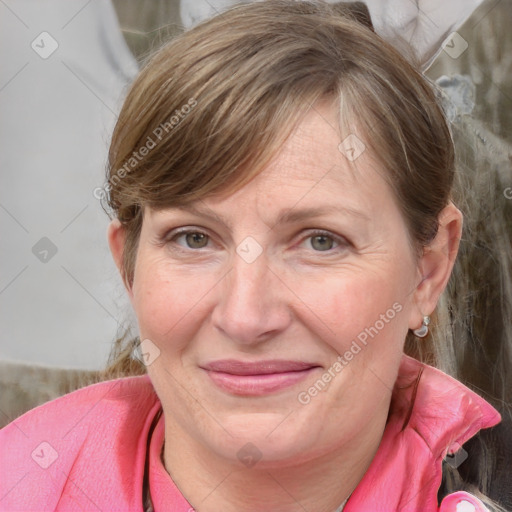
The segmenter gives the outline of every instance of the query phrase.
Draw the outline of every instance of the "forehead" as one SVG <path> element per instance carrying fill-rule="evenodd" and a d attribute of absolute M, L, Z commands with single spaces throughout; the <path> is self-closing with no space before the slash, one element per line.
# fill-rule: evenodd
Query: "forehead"
<path fill-rule="evenodd" d="M 389 198 L 390 192 L 381 164 L 373 156 L 360 130 L 341 128 L 337 109 L 333 104 L 322 102 L 314 105 L 284 144 L 261 173 L 239 191 L 262 196 L 274 195 L 279 191 L 296 189 L 299 194 L 307 191 L 308 198 L 312 199 L 319 195 L 325 199 L 332 198 L 342 198 L 346 201 L 365 197 L 373 201 L 384 192 Z"/>
<path fill-rule="evenodd" d="M 261 172 L 240 188 L 233 192 L 221 192 L 191 202 L 189 206 L 205 207 L 212 213 L 216 212 L 224 218 L 256 212 L 269 223 L 274 223 L 276 218 L 281 218 L 285 210 L 313 209 L 320 207 L 342 207 L 353 212 L 363 213 L 365 218 L 377 218 L 384 210 L 395 208 L 393 195 L 383 176 L 380 165 L 366 148 L 363 134 L 340 128 L 338 109 L 334 103 L 325 100 L 314 104 L 283 145 Z"/>

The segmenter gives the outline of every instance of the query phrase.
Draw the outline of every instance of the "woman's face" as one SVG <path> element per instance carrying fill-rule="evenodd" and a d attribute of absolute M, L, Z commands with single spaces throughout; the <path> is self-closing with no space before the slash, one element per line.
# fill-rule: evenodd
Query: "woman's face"
<path fill-rule="evenodd" d="M 403 218 L 391 191 L 376 164 L 353 135 L 341 145 L 335 110 L 322 102 L 313 109 L 263 172 L 233 195 L 196 202 L 191 209 L 145 210 L 130 298 L 138 319 L 149 374 L 164 408 L 167 433 L 174 432 L 182 442 L 212 454 L 245 464 L 250 459 L 269 466 L 311 459 L 375 437 L 383 429 L 408 327 L 418 327 L 419 312 L 413 296 L 420 279 Z"/>

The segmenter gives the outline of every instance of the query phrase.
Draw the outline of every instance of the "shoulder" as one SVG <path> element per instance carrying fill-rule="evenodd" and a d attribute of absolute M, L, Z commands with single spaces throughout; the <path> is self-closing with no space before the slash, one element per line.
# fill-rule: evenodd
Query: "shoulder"
<path fill-rule="evenodd" d="M 132 499 L 134 481 L 138 476 L 137 466 L 145 452 L 145 433 L 154 414 L 161 406 L 148 376 L 139 376 L 106 381 L 80 389 L 35 408 L 12 422 L 0 431 L 0 498 L 0 510 L 43 509 L 56 509 L 62 495 L 76 495 L 72 482 L 79 480 L 81 492 L 90 500 L 100 502 L 106 494 L 106 484 L 128 487 L 116 490 L 122 493 L 128 491 L 127 500 Z M 130 468 L 132 475 L 124 475 L 125 468 Z"/>
<path fill-rule="evenodd" d="M 148 376 L 129 377 L 101 382 L 82 388 L 39 406 L 27 412 L 0 430 L 0 436 L 4 439 L 8 437 L 17 438 L 22 432 L 26 438 L 47 431 L 67 437 L 69 435 L 76 436 L 76 432 L 92 425 L 96 428 L 101 428 L 107 418 L 111 420 L 117 420 L 126 415 L 130 410 L 143 408 L 158 399 Z"/>

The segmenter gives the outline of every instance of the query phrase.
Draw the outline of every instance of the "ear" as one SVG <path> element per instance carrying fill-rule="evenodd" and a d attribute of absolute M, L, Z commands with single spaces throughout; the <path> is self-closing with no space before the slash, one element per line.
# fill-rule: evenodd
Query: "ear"
<path fill-rule="evenodd" d="M 463 218 L 461 213 L 451 201 L 442 211 L 439 216 L 439 224 L 438 231 L 433 241 L 425 248 L 418 264 L 419 282 L 414 292 L 414 302 L 417 306 L 413 308 L 409 322 L 409 329 L 415 329 L 421 326 L 423 315 L 430 315 L 434 310 L 441 294 L 448 283 L 456 258 L 462 231 Z"/>
<path fill-rule="evenodd" d="M 133 298 L 132 290 L 126 279 L 123 262 L 123 258 L 126 236 L 126 231 L 119 220 L 117 219 L 112 220 L 107 229 L 107 236 L 108 242 L 113 259 L 119 271 L 124 284 L 131 299 Z"/>

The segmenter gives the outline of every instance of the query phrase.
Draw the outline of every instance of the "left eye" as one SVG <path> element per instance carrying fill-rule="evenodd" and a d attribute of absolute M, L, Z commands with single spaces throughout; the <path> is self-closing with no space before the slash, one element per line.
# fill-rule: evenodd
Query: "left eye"
<path fill-rule="evenodd" d="M 301 246 L 314 251 L 314 252 L 337 253 L 346 249 L 348 249 L 353 246 L 345 237 L 333 234 L 328 231 L 310 231 L 308 236 L 304 237 Z"/>
<path fill-rule="evenodd" d="M 310 244 L 312 248 L 316 251 L 329 251 L 337 246 L 337 243 L 332 236 L 324 233 L 319 233 L 314 235 L 307 238 L 307 240 L 311 240 Z"/>

